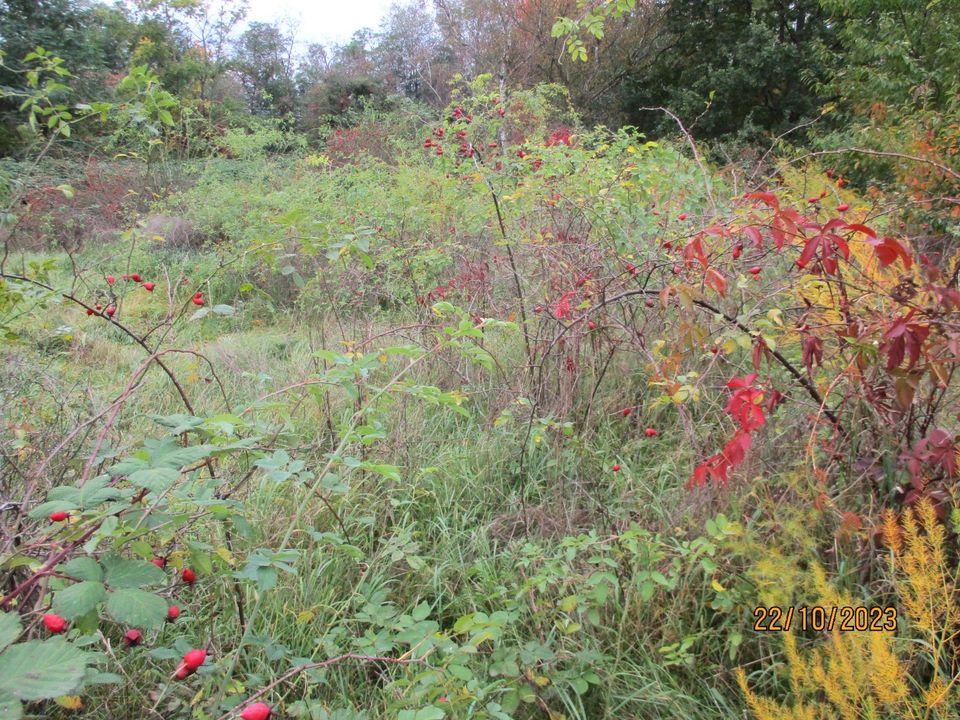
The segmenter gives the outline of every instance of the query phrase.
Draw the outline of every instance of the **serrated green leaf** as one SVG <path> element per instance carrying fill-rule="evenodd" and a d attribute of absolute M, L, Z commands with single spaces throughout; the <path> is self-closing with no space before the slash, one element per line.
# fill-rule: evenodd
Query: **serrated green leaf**
<path fill-rule="evenodd" d="M 152 629 L 161 627 L 165 621 L 168 607 L 167 601 L 158 595 L 140 590 L 132 589 L 123 589 L 108 593 L 106 608 L 111 617 L 118 622 L 135 628 Z"/>
<path fill-rule="evenodd" d="M 10 645 L 20 634 L 22 630 L 19 615 L 14 612 L 4 612 L 0 614 L 0 651 Z M 0 717 L 4 717 L 1 713 Z"/>
<path fill-rule="evenodd" d="M 91 479 L 80 489 L 79 498 L 80 505 L 85 509 L 90 509 L 102 503 L 118 498 L 121 494 L 119 490 L 108 486 L 111 481 L 111 477 L 105 474 Z"/>
<path fill-rule="evenodd" d="M 161 466 L 160 468 L 148 468 L 131 473 L 127 478 L 131 483 L 155 493 L 162 493 L 171 487 L 179 477 L 180 474 L 178 470 Z"/>
<path fill-rule="evenodd" d="M 7 720 L 20 720 L 22 717 L 22 706 L 19 700 L 18 700 L 10 694 L 4 691 L 0 691 L 0 718 L 4 718 Z"/>
<path fill-rule="evenodd" d="M 125 558 L 115 555 L 107 555 L 102 558 L 101 562 L 105 571 L 105 582 L 112 588 L 140 588 L 146 586 L 164 583 L 166 577 L 164 571 L 147 561 Z"/>
<path fill-rule="evenodd" d="M 104 599 L 105 589 L 102 583 L 91 581 L 84 581 L 69 586 L 55 593 L 52 605 L 54 611 L 67 619 L 71 620 L 92 610 Z"/>
<path fill-rule="evenodd" d="M 33 519 L 41 519 L 47 517 L 52 513 L 61 511 L 70 512 L 76 510 L 78 507 L 77 503 L 67 500 L 52 500 L 43 503 L 35 508 L 29 513 L 29 517 Z"/>
<path fill-rule="evenodd" d="M 78 689 L 92 656 L 69 643 L 63 637 L 55 637 L 42 641 L 30 641 L 7 648 L 0 656 L 0 693 L 5 692 L 23 701 L 43 700 L 73 693 Z"/>

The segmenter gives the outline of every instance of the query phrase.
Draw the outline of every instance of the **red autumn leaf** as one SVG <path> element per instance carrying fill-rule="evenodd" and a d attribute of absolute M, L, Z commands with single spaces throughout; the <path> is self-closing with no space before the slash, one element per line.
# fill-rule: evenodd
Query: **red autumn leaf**
<path fill-rule="evenodd" d="M 684 260 L 689 263 L 695 260 L 699 261 L 703 268 L 707 268 L 709 264 L 702 246 L 702 235 L 698 235 L 687 242 L 683 252 Z"/>
<path fill-rule="evenodd" d="M 898 258 L 902 261 L 905 268 L 908 269 L 912 266 L 912 259 L 910 254 L 902 244 L 892 237 L 884 237 L 882 241 L 875 241 L 870 244 L 874 245 L 876 255 L 882 267 L 886 267 L 895 262 Z"/>
<path fill-rule="evenodd" d="M 909 322 L 912 313 L 905 317 L 897 319 L 884 334 L 884 342 L 881 346 L 881 351 L 887 354 L 886 370 L 890 371 L 899 368 L 905 357 L 908 359 L 906 370 L 912 369 L 919 360 L 925 342 L 930 333 L 929 326 Z"/>
<path fill-rule="evenodd" d="M 807 336 L 802 341 L 802 362 L 810 376 L 812 373 L 812 368 L 815 363 L 822 366 L 823 350 L 821 339 L 813 336 Z"/>
<path fill-rule="evenodd" d="M 861 224 L 847 224 L 846 228 L 851 231 L 864 233 L 870 237 L 875 239 L 877 235 L 875 231 L 869 227 Z"/>
<path fill-rule="evenodd" d="M 747 198 L 754 199 L 762 201 L 768 206 L 778 210 L 780 206 L 778 198 L 773 193 L 765 192 L 756 192 L 748 194 Z"/>
<path fill-rule="evenodd" d="M 749 226 L 742 229 L 743 234 L 752 240 L 755 246 L 759 248 L 762 247 L 762 236 L 758 228 L 751 226 Z"/>
<path fill-rule="evenodd" d="M 714 269 L 711 268 L 706 271 L 705 278 L 705 282 L 707 286 L 713 289 L 721 295 L 721 297 L 725 297 L 727 284 L 723 275 Z"/>

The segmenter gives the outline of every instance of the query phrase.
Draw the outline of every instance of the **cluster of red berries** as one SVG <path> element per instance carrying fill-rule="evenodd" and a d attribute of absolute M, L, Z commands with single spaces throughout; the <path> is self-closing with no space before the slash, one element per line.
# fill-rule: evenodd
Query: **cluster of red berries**
<path fill-rule="evenodd" d="M 472 114 L 467 113 L 460 107 L 458 107 L 453 110 L 452 115 L 453 119 L 457 120 L 462 119 L 469 124 L 472 123 L 473 118 Z"/>
<path fill-rule="evenodd" d="M 103 304 L 97 303 L 94 308 L 87 308 L 86 315 L 90 316 L 103 314 L 110 318 L 114 317 L 117 307 L 112 303 L 108 304 L 104 310 Z M 122 276 L 123 281 L 141 283 L 143 288 L 149 292 L 153 292 L 155 287 L 155 283 L 151 281 L 142 281 L 141 275 L 137 273 L 128 274 Z M 113 286 L 116 281 L 116 277 L 112 275 L 107 275 L 105 279 L 108 285 Z"/>
<path fill-rule="evenodd" d="M 206 649 L 192 649 L 184 655 L 182 661 L 175 670 L 174 677 L 179 680 L 185 680 L 204 664 L 207 658 Z M 272 714 L 271 707 L 259 701 L 248 706 L 240 713 L 241 720 L 267 720 Z M 49 633 L 56 635 L 65 633 L 69 625 L 65 618 L 57 614 L 50 613 L 42 615 L 42 622 Z M 127 647 L 139 646 L 143 641 L 143 634 L 138 629 L 128 629 L 124 635 L 123 642 Z M 196 574 L 192 569 L 186 568 L 181 571 L 181 580 L 191 586 L 196 580 Z M 181 613 L 179 606 L 171 605 L 167 612 L 167 622 L 175 622 Z M 60 511 L 51 514 L 50 519 L 54 521 L 63 521 L 69 517 L 68 513 Z M 164 558 L 155 558 L 149 562 L 160 568 L 167 566 Z"/>

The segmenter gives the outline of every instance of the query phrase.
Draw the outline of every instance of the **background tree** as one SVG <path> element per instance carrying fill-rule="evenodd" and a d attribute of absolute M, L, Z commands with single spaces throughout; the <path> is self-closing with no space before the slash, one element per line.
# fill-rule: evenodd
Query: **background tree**
<path fill-rule="evenodd" d="M 622 99 L 627 120 L 649 131 L 661 133 L 675 130 L 660 112 L 639 109 L 645 107 L 667 106 L 688 124 L 696 123 L 697 137 L 717 137 L 736 134 L 747 140 L 757 140 L 772 133 L 776 134 L 818 114 L 821 98 L 814 89 L 825 75 L 816 47 L 831 47 L 833 30 L 818 0 L 670 0 L 664 10 L 664 37 L 660 39 L 657 58 L 625 77 Z"/>
<path fill-rule="evenodd" d="M 296 87 L 294 76 L 293 38 L 272 23 L 254 22 L 240 35 L 234 50 L 233 65 L 246 91 L 250 112 L 258 116 L 283 116 L 294 111 L 296 104 Z"/>

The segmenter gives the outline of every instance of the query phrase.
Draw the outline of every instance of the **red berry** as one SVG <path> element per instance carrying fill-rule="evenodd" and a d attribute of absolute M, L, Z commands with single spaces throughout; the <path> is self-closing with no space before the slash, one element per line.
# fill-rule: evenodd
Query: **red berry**
<path fill-rule="evenodd" d="M 155 287 L 155 283 L 147 281 L 149 282 L 143 282 L 143 288 L 149 292 L 153 291 Z"/>
<path fill-rule="evenodd" d="M 98 311 L 98 312 L 102 310 L 102 305 L 99 303 L 98 302 L 95 306 L 96 311 Z"/>
<path fill-rule="evenodd" d="M 619 472 L 621 468 L 622 467 L 618 464 L 613 464 L 612 467 L 613 472 Z"/>
<path fill-rule="evenodd" d="M 649 308 L 652 308 L 655 304 L 653 299 L 648 297 L 645 301 L 645 306 Z"/>
<path fill-rule="evenodd" d="M 687 219 L 688 215 L 688 214 L 684 212 L 678 215 L 678 219 L 681 221 L 685 221 Z"/>
<path fill-rule="evenodd" d="M 167 617 L 168 621 L 173 621 L 177 619 L 180 614 L 180 610 L 178 606 L 175 605 L 168 608 Z"/>
<path fill-rule="evenodd" d="M 762 269 L 760 266 L 754 266 L 750 268 L 749 268 L 748 272 L 753 275 L 759 275 Z"/>
<path fill-rule="evenodd" d="M 131 629 L 126 632 L 124 638 L 124 642 L 129 646 L 134 646 L 139 645 L 142 641 L 142 634 L 139 630 Z"/>
<path fill-rule="evenodd" d="M 834 173 L 833 169 L 828 169 L 825 174 L 826 174 L 826 177 L 832 179 L 834 175 Z"/>
<path fill-rule="evenodd" d="M 95 315 L 94 314 L 94 310 L 89 308 L 86 310 L 86 314 L 89 316 Z"/>
<path fill-rule="evenodd" d="M 67 624 L 66 620 L 61 616 L 54 614 L 46 614 L 42 616 L 42 621 L 48 631 L 53 634 L 60 634 L 66 631 Z"/>
<path fill-rule="evenodd" d="M 594 321 L 590 320 L 592 321 L 588 321 L 588 329 L 593 330 L 597 329 L 597 325 Z"/>
<path fill-rule="evenodd" d="M 653 428 L 647 427 L 644 432 L 647 437 L 656 437 L 658 434 L 657 430 Z"/>
<path fill-rule="evenodd" d="M 837 211 L 842 212 L 846 212 L 849 208 L 849 204 L 843 203 L 837 206 Z"/>
<path fill-rule="evenodd" d="M 165 568 L 166 564 L 165 559 L 157 557 L 149 561 L 157 567 L 161 569 Z"/>
<path fill-rule="evenodd" d="M 130 275 L 130 279 L 135 282 L 141 282 L 141 277 L 138 273 L 134 273 Z"/>
<path fill-rule="evenodd" d="M 196 574 L 193 570 L 189 568 L 184 568 L 181 573 L 181 577 L 184 582 L 191 585 L 195 582 L 196 578 Z"/>
<path fill-rule="evenodd" d="M 193 671 L 186 666 L 182 664 L 177 669 L 174 675 L 176 679 L 182 680 L 187 678 Z"/>
<path fill-rule="evenodd" d="M 113 305 L 109 305 L 106 309 L 106 315 L 109 317 L 113 317 L 116 311 L 116 307 Z"/>
<path fill-rule="evenodd" d="M 182 664 L 190 670 L 195 670 L 205 663 L 207 654 L 205 650 L 201 649 L 193 649 L 184 655 Z"/>
<path fill-rule="evenodd" d="M 622 411 L 623 416 L 625 417 L 630 415 L 632 411 L 631 408 L 624 408 Z"/>
<path fill-rule="evenodd" d="M 271 709 L 266 703 L 254 703 L 243 710 L 240 715 L 243 720 L 267 720 L 271 714 Z"/>
<path fill-rule="evenodd" d="M 807 199 L 807 203 L 813 204 L 818 203 L 820 199 L 820 197 L 811 197 Z"/>
<path fill-rule="evenodd" d="M 69 517 L 69 513 L 64 511 L 59 511 L 49 514 L 49 520 L 53 522 L 61 522 L 67 520 Z"/>
<path fill-rule="evenodd" d="M 742 252 L 742 247 L 738 245 L 733 250 L 732 255 L 734 259 L 738 259 L 740 256 Z"/>
<path fill-rule="evenodd" d="M 107 284 L 113 285 L 115 282 L 115 277 L 111 275 L 106 276 L 106 278 Z"/>
<path fill-rule="evenodd" d="M 202 296 L 197 295 L 192 298 L 193 305 L 194 304 L 198 306 L 202 306 L 204 305 L 204 301 L 202 297 Z"/>
<path fill-rule="evenodd" d="M 674 265 L 672 270 L 673 274 L 678 275 L 682 272 L 682 268 L 678 265 Z"/>
<path fill-rule="evenodd" d="M 719 348 L 716 346 L 712 346 L 711 349 L 711 353 L 714 354 L 718 354 L 719 352 Z"/>

